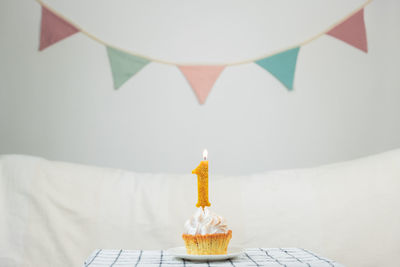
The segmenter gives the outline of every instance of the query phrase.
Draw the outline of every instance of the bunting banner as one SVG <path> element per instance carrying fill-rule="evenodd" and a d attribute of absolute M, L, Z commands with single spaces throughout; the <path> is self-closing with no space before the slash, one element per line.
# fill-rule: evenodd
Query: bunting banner
<path fill-rule="evenodd" d="M 80 31 L 74 26 L 68 22 L 52 12 L 44 6 L 42 6 L 41 30 L 40 33 L 40 43 L 39 50 L 41 51 L 57 42 L 62 40 Z"/>
<path fill-rule="evenodd" d="M 149 60 L 133 55 L 126 53 L 114 48 L 107 46 L 106 48 L 110 63 L 114 84 L 114 88 L 117 89 L 123 85 L 124 83 L 138 72 L 146 65 L 150 62 Z"/>
<path fill-rule="evenodd" d="M 368 52 L 366 32 L 365 24 L 364 19 L 364 9 L 357 12 L 352 16 L 329 31 L 326 34 L 336 38 L 345 42 L 367 53 Z"/>
<path fill-rule="evenodd" d="M 271 73 L 273 75 L 284 85 L 286 86 L 288 90 L 292 90 L 297 59 L 298 54 L 300 47 L 297 47 L 271 56 L 254 62 Z"/>
<path fill-rule="evenodd" d="M 109 61 L 114 88 L 118 89 L 147 65 L 152 62 L 156 62 L 176 66 L 183 75 L 194 92 L 200 104 L 204 104 L 213 87 L 225 68 L 234 65 L 253 63 L 267 71 L 279 81 L 291 92 L 294 88 L 294 81 L 297 61 L 300 48 L 325 34 L 342 41 L 366 53 L 368 52 L 367 38 L 364 17 L 364 7 L 373 0 L 368 0 L 365 4 L 323 32 L 301 43 L 290 48 L 286 48 L 271 54 L 262 56 L 258 58 L 239 62 L 212 65 L 190 64 L 184 65 L 174 62 L 167 62 L 124 50 L 97 38 L 83 30 L 57 12 L 46 5 L 41 0 L 37 0 L 41 6 L 42 11 L 39 52 L 58 42 L 76 33 L 80 32 L 105 46 Z"/>
<path fill-rule="evenodd" d="M 211 89 L 221 73 L 226 66 L 179 66 L 179 68 L 182 73 L 186 78 L 189 83 L 193 89 L 197 97 L 200 104 L 204 104 L 209 93 L 210 93 Z"/>

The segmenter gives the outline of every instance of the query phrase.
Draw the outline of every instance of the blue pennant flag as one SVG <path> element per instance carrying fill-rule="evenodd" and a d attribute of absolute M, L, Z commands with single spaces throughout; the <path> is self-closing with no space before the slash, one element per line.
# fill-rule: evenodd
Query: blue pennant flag
<path fill-rule="evenodd" d="M 292 90 L 297 58 L 300 47 L 298 47 L 264 58 L 254 62 L 271 73 L 273 75 L 283 84 L 290 90 Z"/>

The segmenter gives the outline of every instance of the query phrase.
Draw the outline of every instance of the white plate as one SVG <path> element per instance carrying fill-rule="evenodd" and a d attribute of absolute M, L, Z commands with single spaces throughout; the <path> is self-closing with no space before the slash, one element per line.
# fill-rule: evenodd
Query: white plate
<path fill-rule="evenodd" d="M 228 247 L 228 251 L 227 254 L 221 255 L 193 255 L 187 254 L 186 249 L 185 247 L 174 247 L 176 248 L 171 248 L 167 250 L 168 253 L 173 256 L 184 259 L 188 260 L 203 261 L 213 261 L 224 260 L 236 257 L 241 255 L 244 253 L 244 249 L 239 247 Z"/>

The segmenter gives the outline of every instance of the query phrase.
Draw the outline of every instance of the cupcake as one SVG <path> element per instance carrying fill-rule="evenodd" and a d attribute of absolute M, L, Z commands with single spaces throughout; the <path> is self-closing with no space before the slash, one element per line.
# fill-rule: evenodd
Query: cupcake
<path fill-rule="evenodd" d="M 228 229 L 225 219 L 215 214 L 206 207 L 200 207 L 193 216 L 193 217 L 186 221 L 184 228 L 184 233 L 182 236 L 185 242 L 187 254 L 198 255 L 214 255 L 227 254 L 228 245 L 232 236 L 232 231 Z"/>

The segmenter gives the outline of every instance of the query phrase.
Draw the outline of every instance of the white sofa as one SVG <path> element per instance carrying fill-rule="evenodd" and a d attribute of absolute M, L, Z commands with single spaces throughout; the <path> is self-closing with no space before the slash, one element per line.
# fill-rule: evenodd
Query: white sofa
<path fill-rule="evenodd" d="M 5 155 L 0 157 L 0 266 L 81 266 L 86 257 L 96 248 L 161 249 L 183 245 L 181 238 L 184 221 L 194 213 L 197 198 L 196 177 L 191 174 L 181 175 L 147 174 L 50 161 L 40 158 L 25 156 Z M 231 244 L 248 247 L 299 247 L 306 248 L 350 267 L 367 266 L 399 266 L 400 244 L 400 149 L 352 161 L 307 169 L 276 171 L 244 176 L 217 176 L 212 174 L 212 162 L 210 162 L 210 200 L 214 211 L 226 217 L 233 232 Z"/>

